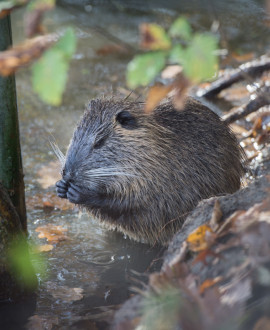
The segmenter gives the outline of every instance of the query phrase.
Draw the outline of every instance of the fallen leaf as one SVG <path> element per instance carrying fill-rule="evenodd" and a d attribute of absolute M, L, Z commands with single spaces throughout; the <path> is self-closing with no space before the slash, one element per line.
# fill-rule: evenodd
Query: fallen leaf
<path fill-rule="evenodd" d="M 211 218 L 209 224 L 212 230 L 215 232 L 218 228 L 220 224 L 221 219 L 223 214 L 220 207 L 220 203 L 219 200 L 216 200 L 214 206 Z"/>
<path fill-rule="evenodd" d="M 61 241 L 69 239 L 65 234 L 66 231 L 67 233 L 67 229 L 59 225 L 57 226 L 58 225 L 47 224 L 49 225 L 41 226 L 37 227 L 34 231 L 39 232 L 38 238 L 46 238 L 48 242 L 50 242 L 53 244 L 55 244 Z"/>
<path fill-rule="evenodd" d="M 43 166 L 38 170 L 37 174 L 39 177 L 37 180 L 44 189 L 45 189 L 51 186 L 55 186 L 55 183 L 62 178 L 60 173 L 61 169 L 61 164 L 57 161 L 52 161 L 47 164 Z"/>
<path fill-rule="evenodd" d="M 208 279 L 206 280 L 200 285 L 199 290 L 200 294 L 203 294 L 205 290 L 211 287 L 222 280 L 223 278 L 220 276 L 217 277 L 213 279 Z"/>
<path fill-rule="evenodd" d="M 71 203 L 66 199 L 59 198 L 54 192 L 42 192 L 44 193 L 39 193 L 32 196 L 29 196 L 26 200 L 26 202 L 27 208 L 32 210 L 35 209 L 44 209 L 44 211 L 51 211 L 56 209 L 64 211 L 66 210 L 70 210 L 74 209 L 74 205 Z"/>
<path fill-rule="evenodd" d="M 46 252 L 51 251 L 54 247 L 53 245 L 49 244 L 44 244 L 46 245 L 37 246 L 37 250 L 40 252 Z"/>
<path fill-rule="evenodd" d="M 81 288 L 70 288 L 66 286 L 59 286 L 52 282 L 47 282 L 47 289 L 50 293 L 55 299 L 61 299 L 62 301 L 69 302 L 77 301 L 82 299 L 83 297 L 83 289 Z"/>
<path fill-rule="evenodd" d="M 96 52 L 97 55 L 104 56 L 115 54 L 127 54 L 131 51 L 125 47 L 126 46 L 116 44 L 112 44 L 110 45 L 106 45 L 98 49 Z"/>
<path fill-rule="evenodd" d="M 212 244 L 215 239 L 215 236 L 212 229 L 207 225 L 202 225 L 195 230 L 187 237 L 186 241 L 188 244 L 189 249 L 194 252 L 196 252 L 201 251 L 206 249 Z"/>

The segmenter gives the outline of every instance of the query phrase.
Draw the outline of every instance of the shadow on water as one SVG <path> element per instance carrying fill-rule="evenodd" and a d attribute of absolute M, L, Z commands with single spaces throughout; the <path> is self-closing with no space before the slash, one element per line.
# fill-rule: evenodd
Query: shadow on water
<path fill-rule="evenodd" d="M 262 21 L 266 15 L 261 2 L 240 0 L 227 2 L 223 1 L 166 1 L 166 8 L 163 1 L 109 1 L 61 0 L 57 9 L 45 19 L 50 31 L 70 24 L 76 28 L 78 39 L 78 48 L 70 69 L 70 76 L 62 106 L 55 108 L 42 104 L 32 92 L 29 72 L 25 70 L 17 74 L 18 100 L 26 191 L 28 203 L 28 228 L 30 237 L 40 245 L 46 243 L 37 238 L 36 227 L 49 224 L 63 226 L 67 231 L 68 239 L 57 244 L 52 251 L 46 252 L 48 275 L 47 279 L 41 282 L 37 294 L 34 298 L 15 303 L 2 302 L 0 306 L 0 330 L 23 329 L 31 316 L 31 322 L 26 328 L 31 329 L 102 329 L 106 327 L 115 309 L 131 295 L 130 286 L 143 287 L 142 283 L 146 278 L 145 273 L 160 269 L 162 250 L 131 241 L 119 234 L 105 230 L 87 215 L 70 209 L 64 211 L 54 210 L 47 212 L 41 207 L 37 208 L 28 201 L 39 195 L 45 196 L 54 189 L 43 186 L 45 182 L 50 182 L 45 173 L 56 161 L 47 139 L 52 134 L 63 151 L 65 151 L 75 126 L 83 112 L 84 104 L 91 98 L 114 93 L 119 94 L 121 88 L 125 86 L 125 68 L 132 55 L 120 58 L 116 56 L 100 57 L 95 51 L 111 42 L 104 30 L 136 49 L 138 42 L 138 24 L 145 22 L 163 22 L 167 27 L 180 14 L 185 13 L 197 30 L 209 30 L 214 19 L 222 25 L 223 37 L 233 50 L 263 52 L 269 40 L 270 35 Z M 22 27 L 22 12 L 18 11 L 13 18 L 14 43 L 23 38 Z M 67 291 L 74 288 L 78 289 L 71 298 Z M 58 179 L 53 177 L 51 185 Z"/>

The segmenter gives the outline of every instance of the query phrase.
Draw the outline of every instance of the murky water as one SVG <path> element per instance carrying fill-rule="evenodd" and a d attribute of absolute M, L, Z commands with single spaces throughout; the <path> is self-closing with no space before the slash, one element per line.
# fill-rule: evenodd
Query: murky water
<path fill-rule="evenodd" d="M 56 108 L 48 106 L 39 101 L 32 91 L 29 73 L 26 69 L 17 74 L 18 103 L 20 118 L 20 126 L 27 201 L 31 200 L 33 196 L 46 195 L 55 188 L 45 188 L 47 182 L 53 182 L 56 170 L 49 174 L 49 178 L 44 174 L 56 160 L 48 141 L 52 135 L 64 152 L 72 135 L 72 131 L 83 112 L 85 103 L 92 98 L 110 94 L 123 95 L 125 84 L 125 69 L 130 56 L 98 56 L 96 50 L 111 43 L 108 32 L 133 47 L 137 48 L 138 38 L 138 25 L 143 22 L 161 22 L 168 26 L 179 13 L 186 13 L 195 27 L 200 30 L 208 30 L 214 20 L 220 21 L 222 28 L 222 43 L 231 49 L 245 52 L 254 51 L 258 54 L 263 53 L 270 38 L 269 29 L 264 22 L 266 15 L 262 7 L 263 2 L 245 1 L 171 1 L 165 9 L 163 1 L 132 1 L 129 6 L 123 1 L 103 1 L 98 4 L 94 1 L 79 7 L 61 6 L 45 18 L 50 30 L 70 25 L 75 27 L 78 38 L 78 47 L 70 68 L 70 77 L 62 105 Z M 152 264 L 152 260 L 160 257 L 159 248 L 154 248 L 131 241 L 116 233 L 108 232 L 86 214 L 81 214 L 76 210 L 47 210 L 35 207 L 29 202 L 28 207 L 28 227 L 30 235 L 39 245 L 46 242 L 37 238 L 36 227 L 47 224 L 62 225 L 67 231 L 68 240 L 61 241 L 49 252 L 45 252 L 48 264 L 48 278 L 41 283 L 36 299 L 23 304 L 7 305 L 2 311 L 6 321 L 4 329 L 22 329 L 30 316 L 37 315 L 36 323 L 32 323 L 32 329 L 87 329 L 106 328 L 106 323 L 115 308 L 131 295 L 130 286 L 140 286 L 135 279 L 142 281 L 145 277 L 134 272 L 142 273 L 158 268 L 158 263 Z M 22 37 L 22 12 L 17 12 L 13 19 L 14 42 L 17 43 Z M 81 288 L 82 298 L 78 292 L 78 301 L 74 297 L 69 300 L 62 290 Z"/>

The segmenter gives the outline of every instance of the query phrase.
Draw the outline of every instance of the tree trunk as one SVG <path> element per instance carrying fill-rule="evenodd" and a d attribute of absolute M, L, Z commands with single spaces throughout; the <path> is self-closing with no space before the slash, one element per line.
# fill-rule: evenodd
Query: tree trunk
<path fill-rule="evenodd" d="M 0 77 L 0 181 L 8 192 L 19 216 L 22 226 L 25 231 L 27 226 L 26 219 L 26 214 L 23 177 L 20 143 L 19 136 L 18 116 L 17 107 L 15 76 L 5 77 Z M 0 51 L 6 50 L 12 43 L 12 36 L 10 18 L 9 16 L 0 20 Z"/>

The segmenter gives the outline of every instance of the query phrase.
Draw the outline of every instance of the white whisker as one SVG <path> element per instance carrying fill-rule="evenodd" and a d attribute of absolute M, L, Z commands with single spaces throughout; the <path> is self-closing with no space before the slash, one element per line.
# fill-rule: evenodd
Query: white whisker
<path fill-rule="evenodd" d="M 63 167 L 64 167 L 65 161 L 65 156 L 61 150 L 60 149 L 55 142 L 51 141 L 50 142 L 51 146 L 55 154 L 60 162 L 62 166 Z"/>

